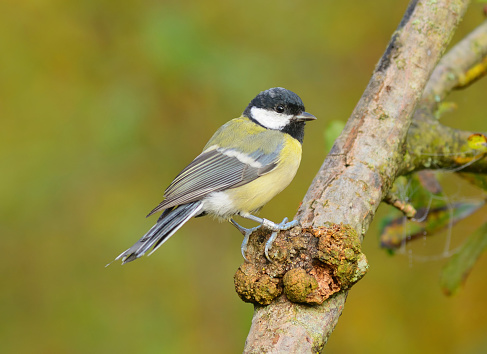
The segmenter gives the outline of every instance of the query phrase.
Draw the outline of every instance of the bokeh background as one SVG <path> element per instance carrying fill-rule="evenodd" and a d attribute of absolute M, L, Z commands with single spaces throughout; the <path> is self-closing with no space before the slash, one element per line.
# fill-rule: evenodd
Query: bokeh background
<path fill-rule="evenodd" d="M 308 125 L 301 168 L 291 186 L 262 210 L 261 215 L 276 221 L 293 215 L 326 154 L 324 131 L 332 120 L 346 121 L 360 97 L 375 66 L 407 7 L 407 1 L 190 1 L 67 1 L 5 0 L 0 3 L 0 232 L 1 236 L 0 343 L 2 353 L 232 353 L 242 351 L 254 307 L 241 301 L 234 291 L 233 275 L 242 261 L 240 250 L 241 235 L 231 226 L 205 218 L 192 220 L 155 254 L 122 267 L 118 262 L 105 269 L 105 265 L 136 241 L 156 220 L 143 218 L 160 200 L 167 184 L 198 153 L 218 126 L 241 113 L 257 92 L 279 85 L 299 93 L 309 111 L 320 119 Z M 423 239 L 392 257 L 378 247 L 377 220 L 365 238 L 364 249 L 371 267 L 368 275 L 350 292 L 343 315 L 326 348 L 332 353 L 479 353 L 487 351 L 487 282 L 482 271 L 487 265 L 484 256 L 459 294 L 451 299 L 443 295 L 438 284 L 439 272 L 446 261 L 444 246 L 450 249 L 485 219 L 485 208 L 468 221 L 459 224 L 445 234 Z M 452 96 L 459 108 L 442 118 L 447 125 L 486 132 L 485 105 L 486 79 Z M 474 2 L 453 41 L 457 41 L 484 20 L 482 2 Z M 453 201 L 482 196 L 456 181 L 445 178 L 445 187 Z M 378 217 L 389 209 L 382 206 Z"/>

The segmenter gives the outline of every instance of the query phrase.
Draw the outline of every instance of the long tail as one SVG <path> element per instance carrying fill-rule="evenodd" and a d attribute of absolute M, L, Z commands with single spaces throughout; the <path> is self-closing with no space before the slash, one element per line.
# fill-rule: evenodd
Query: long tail
<path fill-rule="evenodd" d="M 157 222 L 144 236 L 131 247 L 118 256 L 115 260 L 122 258 L 122 265 L 141 257 L 153 246 L 153 250 L 148 254 L 150 255 L 156 250 L 165 242 L 183 225 L 192 217 L 197 215 L 203 206 L 201 201 L 198 201 L 186 204 L 175 207 L 176 208 L 167 209 L 162 213 Z"/>

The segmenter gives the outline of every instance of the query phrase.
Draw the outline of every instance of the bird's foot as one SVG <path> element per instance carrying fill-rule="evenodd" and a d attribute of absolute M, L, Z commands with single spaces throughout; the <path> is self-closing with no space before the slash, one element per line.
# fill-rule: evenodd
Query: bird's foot
<path fill-rule="evenodd" d="M 259 229 L 262 225 L 259 225 L 255 227 L 251 228 L 247 228 L 243 227 L 236 222 L 232 219 L 230 219 L 231 224 L 235 226 L 244 236 L 244 238 L 241 245 L 241 252 L 243 257 L 245 261 L 249 261 L 246 257 L 247 248 L 250 235 L 255 231 Z"/>
<path fill-rule="evenodd" d="M 245 261 L 248 261 L 247 257 L 246 259 L 246 255 L 248 244 L 249 238 L 252 233 L 253 232 L 260 228 L 260 224 L 259 226 L 247 229 L 245 229 L 246 231 L 244 234 L 244 238 L 241 245 L 241 252 L 243 257 Z"/>
<path fill-rule="evenodd" d="M 259 226 L 247 229 L 243 227 L 236 222 L 232 219 L 228 220 L 245 236 L 241 245 L 241 251 L 243 258 L 247 261 L 246 255 L 249 238 L 252 233 L 261 227 L 263 227 L 272 231 L 273 231 L 269 239 L 266 243 L 265 248 L 265 254 L 266 258 L 269 262 L 274 263 L 271 259 L 269 255 L 269 251 L 271 247 L 277 236 L 277 233 L 280 231 L 288 230 L 298 225 L 300 223 L 296 220 L 288 222 L 288 217 L 284 218 L 282 222 L 278 224 L 266 219 L 262 219 L 251 215 L 240 215 L 248 219 L 260 222 Z"/>
<path fill-rule="evenodd" d="M 269 239 L 266 243 L 265 248 L 265 256 L 269 262 L 274 263 L 272 259 L 271 259 L 269 255 L 269 251 L 273 244 L 277 236 L 277 233 L 280 231 L 288 230 L 298 225 L 300 223 L 296 220 L 292 220 L 294 221 L 289 222 L 286 216 L 281 223 L 277 224 L 265 219 L 262 225 L 267 228 L 273 230 L 273 231 Z"/>

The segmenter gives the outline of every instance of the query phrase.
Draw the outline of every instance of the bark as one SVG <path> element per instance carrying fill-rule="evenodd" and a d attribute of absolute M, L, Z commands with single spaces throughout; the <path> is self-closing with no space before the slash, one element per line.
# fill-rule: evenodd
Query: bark
<path fill-rule="evenodd" d="M 296 216 L 303 228 L 318 229 L 327 223 L 347 225 L 356 231 L 362 240 L 380 203 L 388 192 L 398 174 L 402 172 L 407 133 L 416 107 L 420 100 L 426 84 L 468 6 L 469 1 L 416 1 L 412 0 L 401 22 L 377 66 L 365 91 L 348 121 L 344 130 L 336 142 L 310 187 Z M 318 352 L 322 350 L 335 326 L 343 309 L 348 291 L 342 290 L 319 305 L 311 306 L 290 302 L 284 294 L 267 306 L 256 305 L 251 328 L 244 348 L 245 353 L 269 353 L 288 352 L 297 353 Z"/>
<path fill-rule="evenodd" d="M 439 108 L 446 97 L 453 90 L 463 88 L 480 76 L 485 75 L 485 71 L 475 71 L 477 67 L 486 65 L 487 51 L 487 22 L 486 20 L 471 33 L 456 45 L 443 57 L 434 70 L 422 96 L 421 102 L 413 117 L 413 122 L 407 136 L 407 152 L 401 164 L 399 173 L 402 174 L 423 169 L 436 169 L 459 170 L 463 172 L 487 173 L 487 162 L 482 151 L 477 151 L 471 148 L 468 143 L 468 137 L 477 132 L 465 131 L 442 125 L 437 118 Z M 474 76 L 475 72 L 479 76 Z"/>

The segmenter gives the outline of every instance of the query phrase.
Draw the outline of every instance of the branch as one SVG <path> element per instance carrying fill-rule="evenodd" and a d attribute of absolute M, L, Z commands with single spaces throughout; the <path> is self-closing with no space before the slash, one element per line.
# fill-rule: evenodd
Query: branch
<path fill-rule="evenodd" d="M 394 207 L 400 211 L 409 219 L 414 218 L 417 213 L 417 211 L 412 204 L 402 200 L 397 194 L 389 192 L 385 197 L 383 200 L 385 203 L 389 204 Z"/>
<path fill-rule="evenodd" d="M 443 125 L 435 118 L 435 113 L 439 108 L 441 103 L 452 90 L 464 87 L 482 76 L 487 56 L 487 21 L 484 21 L 481 25 L 451 49 L 440 61 L 432 74 L 426 87 L 420 104 L 413 117 L 413 123 L 407 136 L 407 152 L 400 168 L 400 174 L 405 174 L 414 171 L 431 168 L 437 169 L 462 170 L 462 172 L 487 173 L 487 162 L 484 151 L 472 149 L 468 142 L 468 138 L 475 133 L 451 128 Z"/>
<path fill-rule="evenodd" d="M 473 149 L 469 143 L 469 138 L 477 132 L 474 132 L 461 130 L 442 125 L 439 121 L 435 119 L 432 113 L 419 110 L 416 114 L 408 134 L 406 152 L 398 173 L 402 175 L 415 171 L 426 169 L 433 169 L 437 170 L 441 169 L 448 170 L 453 172 L 458 171 L 476 173 L 487 173 L 487 162 L 485 149 Z"/>
<path fill-rule="evenodd" d="M 327 157 L 309 189 L 297 214 L 297 218 L 304 228 L 316 229 L 328 223 L 349 225 L 362 239 L 380 203 L 387 193 L 399 171 L 403 156 L 403 148 L 413 113 L 429 77 L 446 47 L 470 1 L 439 0 L 434 2 L 412 0 L 398 28 L 394 34 L 365 91 L 348 121 L 344 130 Z M 244 351 L 248 353 L 261 352 L 316 352 L 322 350 L 337 322 L 345 302 L 347 291 L 341 291 L 319 305 L 311 306 L 292 303 L 283 295 L 266 307 L 256 306 L 250 331 Z"/>
<path fill-rule="evenodd" d="M 487 55 L 487 21 L 485 21 L 480 25 L 466 37 L 454 46 L 440 61 L 436 67 L 424 91 L 422 99 L 422 107 L 426 107 L 432 112 L 436 111 L 439 103 L 442 102 L 451 91 L 465 85 L 467 80 L 466 76 L 470 69 L 483 62 L 483 60 Z M 482 75 L 479 71 L 478 75 Z"/>

